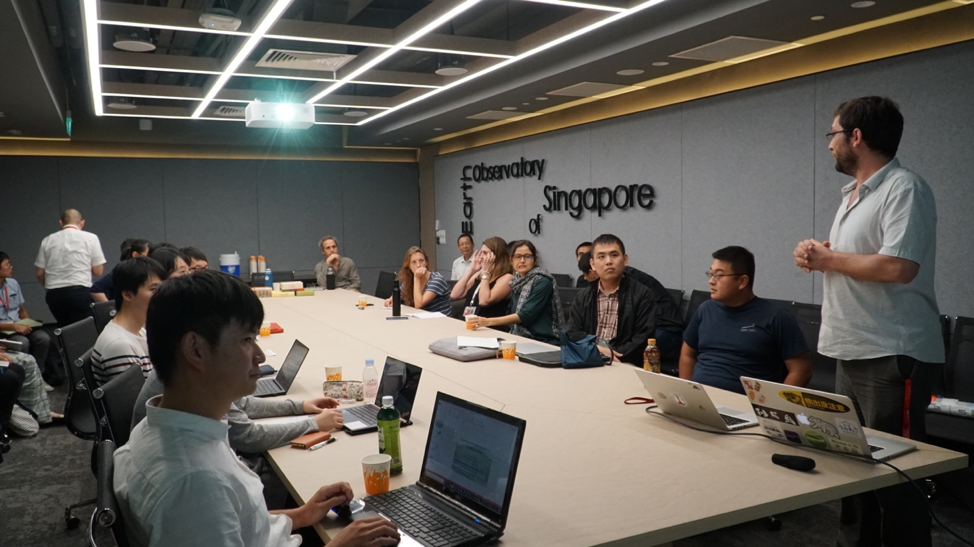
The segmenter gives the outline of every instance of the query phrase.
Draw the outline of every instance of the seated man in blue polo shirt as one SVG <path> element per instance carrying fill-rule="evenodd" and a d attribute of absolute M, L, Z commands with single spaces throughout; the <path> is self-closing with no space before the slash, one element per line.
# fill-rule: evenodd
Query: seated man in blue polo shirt
<path fill-rule="evenodd" d="M 9 256 L 0 250 L 0 332 L 0 338 L 4 338 L 21 343 L 20 351 L 30 354 L 47 377 L 58 378 L 59 374 L 57 370 L 48 370 L 48 359 L 51 342 L 49 335 L 44 331 L 26 324 L 30 318 L 25 306 L 25 300 L 19 283 L 12 278 L 13 268 Z M 53 390 L 45 386 L 48 391 Z M 35 326 L 39 323 L 31 323 Z"/>
<path fill-rule="evenodd" d="M 739 377 L 745 376 L 798 386 L 806 386 L 812 377 L 812 367 L 808 348 L 803 334 L 794 318 L 776 305 L 756 296 L 753 291 L 755 263 L 753 254 L 743 247 L 731 246 L 712 253 L 714 260 L 708 273 L 711 300 L 703 303 L 688 321 L 685 331 L 679 367 L 680 378 L 731 391 L 744 393 Z"/>

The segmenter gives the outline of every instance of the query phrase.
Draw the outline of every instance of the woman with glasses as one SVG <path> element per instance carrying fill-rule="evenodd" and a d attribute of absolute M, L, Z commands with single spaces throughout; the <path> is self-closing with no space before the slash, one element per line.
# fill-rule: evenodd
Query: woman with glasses
<path fill-rule="evenodd" d="M 484 317 L 474 316 L 471 320 L 476 327 L 491 327 L 509 325 L 512 334 L 531 338 L 556 345 L 560 344 L 560 331 L 564 329 L 564 316 L 559 296 L 556 290 L 557 285 L 551 274 L 538 264 L 539 260 L 537 251 L 533 243 L 527 240 L 519 240 L 510 244 L 512 265 L 515 272 L 510 283 L 511 297 L 508 315 L 500 317 Z"/>
<path fill-rule="evenodd" d="M 401 296 L 403 304 L 422 310 L 442 313 L 447 316 L 451 314 L 450 290 L 449 285 L 440 273 L 428 270 L 428 258 L 425 252 L 416 245 L 408 249 L 405 255 L 402 267 L 397 276 L 401 284 Z M 392 299 L 388 298 L 385 302 L 386 307 L 391 305 Z"/>
<path fill-rule="evenodd" d="M 149 257 L 160 263 L 167 272 L 170 279 L 190 273 L 189 268 L 189 258 L 177 249 L 169 247 L 159 247 L 150 252 Z"/>
<path fill-rule="evenodd" d="M 464 316 L 472 315 L 482 317 L 499 317 L 507 314 L 511 292 L 510 282 L 513 277 L 513 270 L 506 241 L 499 237 L 491 237 L 483 242 L 481 249 L 474 253 L 471 266 L 458 281 L 451 293 L 451 300 L 463 299 L 466 303 Z"/>

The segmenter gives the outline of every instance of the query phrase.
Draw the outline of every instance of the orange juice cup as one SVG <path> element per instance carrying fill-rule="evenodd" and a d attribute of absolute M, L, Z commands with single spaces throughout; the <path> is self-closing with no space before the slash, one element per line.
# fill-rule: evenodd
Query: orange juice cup
<path fill-rule="evenodd" d="M 501 350 L 503 359 L 510 360 L 514 360 L 516 355 L 516 342 L 510 341 L 501 341 L 499 345 Z"/>
<path fill-rule="evenodd" d="M 368 301 L 365 295 L 362 295 L 358 297 L 357 305 L 363 308 L 367 306 L 368 302 Z"/>
<path fill-rule="evenodd" d="M 471 315 L 469 315 L 465 317 L 466 327 L 467 330 L 474 330 L 476 329 L 476 325 L 474 321 L 478 317 Z"/>
<path fill-rule="evenodd" d="M 268 337 L 271 335 L 270 328 L 270 322 L 266 321 L 261 324 L 259 331 L 259 337 Z"/>
<path fill-rule="evenodd" d="M 363 472 L 363 477 L 367 494 L 372 495 L 378 495 L 389 491 L 390 485 L 390 470 L 392 458 L 390 454 L 378 454 L 364 457 L 362 460 Z"/>
<path fill-rule="evenodd" d="M 342 381 L 342 365 L 337 365 L 335 366 L 326 366 L 326 381 Z"/>

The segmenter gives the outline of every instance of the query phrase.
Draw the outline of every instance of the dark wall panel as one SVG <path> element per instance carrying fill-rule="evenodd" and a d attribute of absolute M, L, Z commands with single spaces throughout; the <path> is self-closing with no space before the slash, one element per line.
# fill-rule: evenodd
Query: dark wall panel
<path fill-rule="evenodd" d="M 354 260 L 359 268 L 375 268 L 399 267 L 405 252 L 411 245 L 419 245 L 419 204 L 417 167 L 413 164 L 371 163 L 351 163 L 346 166 L 342 193 L 343 215 L 345 219 L 344 241 L 340 243 L 339 250 Z"/>

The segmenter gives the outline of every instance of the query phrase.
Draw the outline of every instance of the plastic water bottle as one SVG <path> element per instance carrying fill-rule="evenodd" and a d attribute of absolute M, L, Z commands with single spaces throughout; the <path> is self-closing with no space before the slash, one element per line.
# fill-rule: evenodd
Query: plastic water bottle
<path fill-rule="evenodd" d="M 657 373 L 661 373 L 661 369 L 660 354 L 658 349 L 656 346 L 656 339 L 650 338 L 648 340 L 648 344 L 644 352 L 644 362 L 643 366 L 646 371 Z"/>
<path fill-rule="evenodd" d="M 402 473 L 403 467 L 401 456 L 400 437 L 400 414 L 393 404 L 393 396 L 384 396 L 382 400 L 382 407 L 376 416 L 378 429 L 379 449 L 380 454 L 388 454 L 392 457 L 390 475 L 396 476 Z"/>
<path fill-rule="evenodd" d="M 364 400 L 368 403 L 374 402 L 378 393 L 379 377 L 378 372 L 374 364 L 374 360 L 368 359 L 365 364 L 365 368 L 363 374 Z"/>
<path fill-rule="evenodd" d="M 269 288 L 273 288 L 273 276 L 272 272 L 270 268 L 266 268 L 264 271 L 264 286 Z"/>

